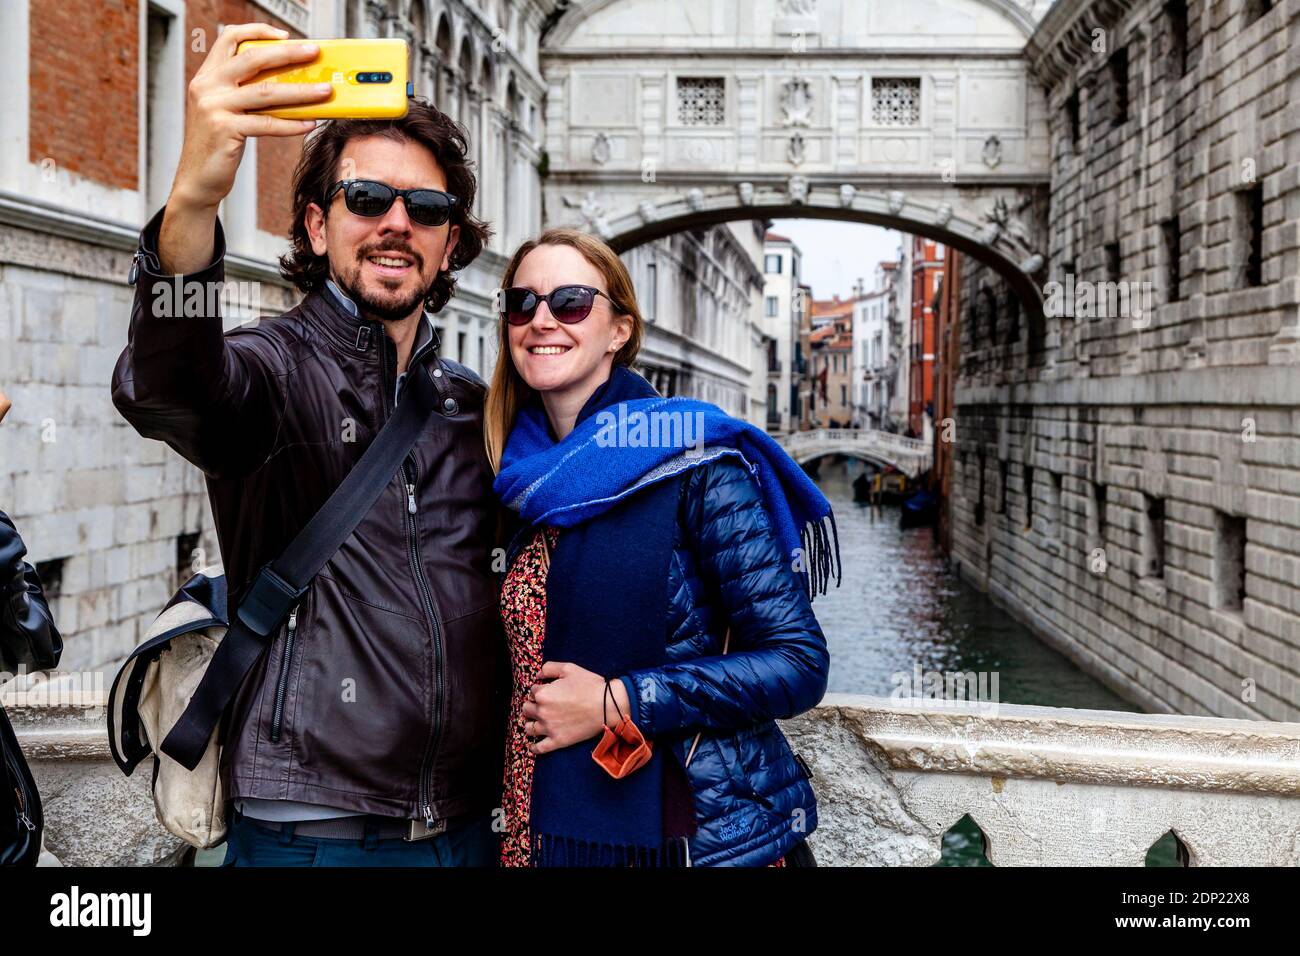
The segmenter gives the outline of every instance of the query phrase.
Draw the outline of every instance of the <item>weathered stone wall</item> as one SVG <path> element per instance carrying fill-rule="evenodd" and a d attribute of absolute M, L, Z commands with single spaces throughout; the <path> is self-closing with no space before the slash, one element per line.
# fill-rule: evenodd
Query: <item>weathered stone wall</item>
<path fill-rule="evenodd" d="M 1028 51 L 1052 105 L 1052 172 L 1044 321 L 1032 322 L 987 268 L 965 259 L 951 552 L 963 574 L 1117 690 L 1151 710 L 1290 720 L 1300 717 L 1300 375 L 1295 363 L 1300 274 L 1300 176 L 1293 161 L 1300 142 L 1300 115 L 1289 103 L 1300 90 L 1300 74 L 1287 42 L 1300 26 L 1300 2 L 1282 2 L 1251 20 L 1251 4 L 1188 2 L 1185 31 L 1171 4 L 1059 3 L 1040 26 Z M 1136 287 L 1137 296 L 1096 309 L 1109 281 Z"/>
<path fill-rule="evenodd" d="M 114 364 L 127 339 L 132 289 L 123 282 L 130 262 L 129 254 L 28 231 L 0 227 L 0 383 L 15 405 L 0 430 L 0 507 L 9 512 L 28 546 L 28 560 L 48 572 L 54 617 L 66 638 L 60 671 L 91 671 L 127 653 L 169 597 L 176 583 L 181 536 L 215 560 L 217 552 L 202 475 L 160 443 L 141 439 L 112 407 L 109 385 Z"/>

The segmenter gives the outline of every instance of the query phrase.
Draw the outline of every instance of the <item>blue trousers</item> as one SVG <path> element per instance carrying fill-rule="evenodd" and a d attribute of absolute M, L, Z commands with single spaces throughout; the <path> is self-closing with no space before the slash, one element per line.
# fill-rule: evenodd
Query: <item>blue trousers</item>
<path fill-rule="evenodd" d="M 451 825 L 440 835 L 417 841 L 389 838 L 344 839 L 302 836 L 287 830 L 277 831 L 258 825 L 254 820 L 235 812 L 228 828 L 226 856 L 221 866 L 324 867 L 495 867 L 499 861 L 501 835 L 493 831 L 491 814 L 468 818 Z"/>

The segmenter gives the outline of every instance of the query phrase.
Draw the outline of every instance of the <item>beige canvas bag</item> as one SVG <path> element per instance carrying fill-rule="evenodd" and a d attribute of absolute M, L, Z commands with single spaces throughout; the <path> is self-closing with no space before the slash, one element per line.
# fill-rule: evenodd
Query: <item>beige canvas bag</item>
<path fill-rule="evenodd" d="M 221 753 L 215 729 L 198 766 L 192 772 L 162 752 L 159 745 L 184 711 L 227 629 L 215 609 L 224 606 L 225 581 L 222 566 L 217 563 L 198 572 L 187 582 L 149 628 L 144 639 L 119 670 L 111 689 L 108 716 L 110 745 L 115 762 L 128 776 L 147 755 L 154 758 L 152 789 L 157 819 L 169 832 L 195 848 L 211 848 L 224 840 L 227 826 L 219 770 Z"/>

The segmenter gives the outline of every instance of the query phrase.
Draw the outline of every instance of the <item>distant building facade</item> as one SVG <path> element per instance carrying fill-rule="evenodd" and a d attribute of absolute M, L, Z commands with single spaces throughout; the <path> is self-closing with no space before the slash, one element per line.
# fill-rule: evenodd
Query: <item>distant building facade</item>
<path fill-rule="evenodd" d="M 856 299 L 842 299 L 835 295 L 831 300 L 813 300 L 810 307 L 809 364 L 808 374 L 812 386 L 813 402 L 811 427 L 848 428 L 852 421 L 852 367 L 853 321 Z"/>
<path fill-rule="evenodd" d="M 798 429 L 800 419 L 799 376 L 799 331 L 804 309 L 804 298 L 800 291 L 799 274 L 801 252 L 797 245 L 788 238 L 768 230 L 765 235 L 763 249 L 763 307 L 761 320 L 763 332 L 769 343 L 765 364 L 767 369 L 766 398 L 766 421 L 769 432 L 783 434 Z"/>
<path fill-rule="evenodd" d="M 892 407 L 905 377 L 906 363 L 901 361 L 902 324 L 898 308 L 900 261 L 880 262 L 875 269 L 873 289 L 866 290 L 860 280 L 856 288 L 852 323 L 853 351 L 851 383 L 853 427 L 900 431 Z"/>
<path fill-rule="evenodd" d="M 910 332 L 908 430 L 914 437 L 930 440 L 933 421 L 934 365 L 937 342 L 936 319 L 936 293 L 943 274 L 944 245 L 922 237 L 912 236 L 911 241 L 910 273 L 911 307 Z"/>
<path fill-rule="evenodd" d="M 767 359 L 760 316 L 765 278 L 759 268 L 763 228 L 759 222 L 741 221 L 700 230 L 679 233 L 632 248 L 621 256 L 632 277 L 647 330 L 636 366 L 664 395 L 691 397 L 715 404 L 731 414 L 762 426 L 766 418 L 765 384 Z"/>

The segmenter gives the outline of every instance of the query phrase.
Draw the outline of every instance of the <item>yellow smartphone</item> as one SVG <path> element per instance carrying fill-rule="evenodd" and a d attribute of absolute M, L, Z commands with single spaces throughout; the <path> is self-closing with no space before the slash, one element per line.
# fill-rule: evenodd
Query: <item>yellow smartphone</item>
<path fill-rule="evenodd" d="M 404 116 L 408 108 L 408 97 L 415 93 L 408 76 L 409 51 L 407 41 L 400 39 L 245 40 L 238 45 L 237 53 L 249 47 L 311 42 L 320 46 L 316 59 L 264 71 L 246 82 L 253 83 L 268 80 L 285 83 L 333 83 L 334 90 L 329 99 L 301 106 L 272 108 L 254 111 L 288 119 L 397 118 Z"/>

